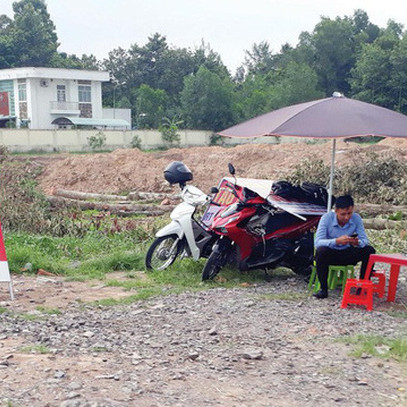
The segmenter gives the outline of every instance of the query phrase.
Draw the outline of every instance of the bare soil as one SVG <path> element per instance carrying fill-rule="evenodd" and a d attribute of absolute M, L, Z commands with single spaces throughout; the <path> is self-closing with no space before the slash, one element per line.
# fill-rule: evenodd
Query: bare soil
<path fill-rule="evenodd" d="M 295 143 L 286 143 L 275 145 L 247 144 L 229 148 L 221 147 L 199 147 L 183 149 L 174 148 L 163 152 L 144 153 L 137 149 L 120 149 L 109 153 L 61 156 L 57 159 L 50 159 L 40 179 L 40 185 L 47 194 L 51 195 L 55 189 L 62 189 L 86 192 L 118 194 L 133 191 L 167 192 L 172 190 L 163 177 L 163 170 L 172 161 L 184 161 L 194 174 L 194 184 L 206 192 L 227 174 L 227 163 L 233 163 L 239 177 L 255 178 L 278 179 L 291 171 L 304 158 L 319 159 L 330 165 L 332 146 L 331 142 L 315 144 Z M 361 150 L 407 159 L 407 139 L 387 139 L 375 145 L 358 145 L 351 142 L 337 141 L 336 165 L 340 166 L 352 162 L 356 152 Z"/>

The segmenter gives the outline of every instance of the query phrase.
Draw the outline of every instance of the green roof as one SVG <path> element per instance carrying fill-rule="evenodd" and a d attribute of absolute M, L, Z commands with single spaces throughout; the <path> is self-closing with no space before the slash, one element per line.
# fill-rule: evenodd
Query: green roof
<path fill-rule="evenodd" d="M 98 126 L 109 127 L 130 127 L 130 123 L 128 121 L 121 119 L 100 119 L 90 118 L 68 117 L 60 117 L 53 120 L 51 124 L 64 125 Z"/>

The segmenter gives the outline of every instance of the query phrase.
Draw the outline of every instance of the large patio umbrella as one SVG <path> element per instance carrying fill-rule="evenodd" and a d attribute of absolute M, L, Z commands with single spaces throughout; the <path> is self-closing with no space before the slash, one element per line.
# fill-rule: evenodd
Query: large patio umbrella
<path fill-rule="evenodd" d="M 379 106 L 344 97 L 341 93 L 335 92 L 332 97 L 294 105 L 282 108 L 256 117 L 221 131 L 217 134 L 222 136 L 251 138 L 265 136 L 288 136 L 310 138 L 333 138 L 329 189 L 328 211 L 331 206 L 332 201 L 333 179 L 335 158 L 336 138 L 345 138 L 365 136 L 401 137 L 407 137 L 407 116 Z"/>

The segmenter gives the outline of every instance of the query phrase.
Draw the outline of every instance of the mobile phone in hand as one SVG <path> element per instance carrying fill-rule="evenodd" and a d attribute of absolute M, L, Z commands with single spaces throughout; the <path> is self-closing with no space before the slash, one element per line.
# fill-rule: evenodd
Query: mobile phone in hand
<path fill-rule="evenodd" d="M 358 237 L 358 233 L 354 233 L 349 236 L 353 238 Z"/>

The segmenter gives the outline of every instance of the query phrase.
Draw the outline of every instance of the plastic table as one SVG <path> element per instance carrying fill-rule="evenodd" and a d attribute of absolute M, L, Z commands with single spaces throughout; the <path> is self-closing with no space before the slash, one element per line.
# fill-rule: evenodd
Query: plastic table
<path fill-rule="evenodd" d="M 398 279 L 399 274 L 401 265 L 407 267 L 407 255 L 403 254 L 372 254 L 369 258 L 368 264 L 366 270 L 365 279 L 369 279 L 372 270 L 375 263 L 383 263 L 390 264 L 390 273 L 388 289 L 387 302 L 394 302 L 397 289 Z"/>

